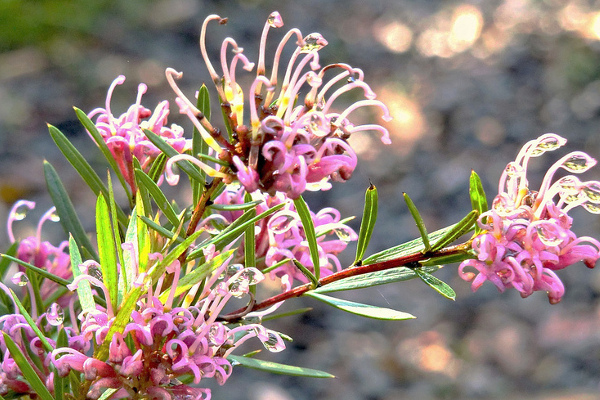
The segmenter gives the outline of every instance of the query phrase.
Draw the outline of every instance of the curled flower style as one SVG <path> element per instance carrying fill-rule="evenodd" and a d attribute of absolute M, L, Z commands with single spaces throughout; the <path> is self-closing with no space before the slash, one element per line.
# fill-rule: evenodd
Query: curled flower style
<path fill-rule="evenodd" d="M 257 213 L 262 212 L 279 204 L 286 203 L 283 208 L 257 223 L 257 232 L 255 240 L 255 253 L 257 258 L 264 258 L 265 268 L 269 268 L 272 277 L 282 277 L 286 275 L 302 282 L 307 282 L 307 278 L 298 269 L 291 260 L 296 259 L 310 270 L 314 272 L 314 267 L 301 221 L 293 202 L 280 193 L 273 196 L 264 196 L 256 191 L 253 195 L 254 200 L 263 199 L 262 203 L 257 206 Z M 348 242 L 357 240 L 357 234 L 342 221 L 338 210 L 329 207 L 323 209 L 316 213 L 311 213 L 317 237 L 321 276 L 327 276 L 342 268 L 337 256 L 346 248 Z M 245 188 L 241 187 L 223 191 L 215 200 L 215 204 L 230 205 L 244 203 Z M 218 221 L 229 224 L 242 215 L 242 211 L 221 211 L 218 215 Z"/>
<path fill-rule="evenodd" d="M 34 236 L 30 236 L 19 241 L 16 257 L 23 261 L 45 270 L 63 279 L 70 279 L 72 276 L 71 264 L 69 255 L 64 251 L 68 244 L 67 240 L 62 242 L 57 247 L 46 241 L 42 241 L 42 226 L 47 221 L 58 221 L 59 219 L 54 206 L 43 215 L 38 223 L 36 232 Z M 22 200 L 16 202 L 10 210 L 7 224 L 7 228 L 9 240 L 13 243 L 16 241 L 13 231 L 12 224 L 16 221 L 24 219 L 28 211 L 35 207 L 35 202 Z M 45 279 L 40 287 L 40 297 L 46 299 L 58 291 L 59 285 L 51 280 Z M 66 294 L 58 300 L 61 306 L 65 307 L 68 303 L 70 295 Z"/>
<path fill-rule="evenodd" d="M 166 127 L 169 110 L 169 101 L 161 101 L 153 111 L 141 105 L 141 99 L 148 87 L 142 83 L 138 85 L 138 92 L 135 104 L 131 105 L 128 110 L 117 118 L 113 115 L 110 105 L 114 89 L 125 81 L 125 76 L 121 75 L 112 82 L 109 88 L 106 100 L 105 108 L 98 108 L 91 111 L 88 115 L 90 119 L 96 117 L 95 125 L 112 154 L 123 176 L 134 192 L 136 191 L 134 172 L 133 157 L 137 158 L 143 170 L 147 172 L 152 163 L 161 152 L 144 134 L 143 129 L 148 129 L 161 137 L 177 151 L 181 153 L 191 149 L 191 140 L 186 140 L 183 136 L 183 128 L 175 124 Z"/>
<path fill-rule="evenodd" d="M 554 304 L 560 301 L 564 293 L 564 286 L 555 272 L 580 261 L 592 269 L 600 256 L 600 241 L 590 237 L 578 237 L 571 230 L 573 220 L 567 213 L 578 205 L 592 213 L 600 214 L 600 181 L 581 182 L 576 176 L 570 174 L 554 181 L 554 174 L 561 168 L 570 173 L 578 174 L 586 171 L 596 164 L 595 160 L 585 153 L 577 151 L 567 154 L 550 167 L 543 179 L 539 191 L 531 191 L 526 177 L 527 167 L 530 159 L 563 146 L 567 140 L 555 134 L 546 134 L 527 143 L 519 153 L 515 161 L 508 164 L 500 179 L 499 193 L 495 198 L 491 209 L 480 216 L 478 224 L 484 231 L 474 239 L 472 247 L 478 258 L 464 261 L 459 268 L 460 277 L 471 282 L 473 291 L 477 290 L 486 280 L 490 281 L 501 291 L 512 287 L 519 291 L 522 297 L 527 297 L 535 291 L 546 291 L 550 302 Z M 478 273 L 464 271 L 466 267 L 474 267 Z"/>
<path fill-rule="evenodd" d="M 235 77 L 238 64 L 250 72 L 254 67 L 233 38 L 223 40 L 220 58 L 221 74 L 217 73 L 208 55 L 206 45 L 206 31 L 210 21 L 227 21 L 216 15 L 208 16 L 202 27 L 200 43 L 202 55 L 218 92 L 228 127 L 234 140 L 233 144 L 222 136 L 176 85 L 175 80 L 182 75 L 171 68 L 166 70 L 167 78 L 176 93 L 181 112 L 189 117 L 211 148 L 235 173 L 229 180 L 237 179 L 250 193 L 258 189 L 271 195 L 280 192 L 297 199 L 305 190 L 329 189 L 328 180 L 344 181 L 350 178 L 356 166 L 356 154 L 347 141 L 353 132 L 368 130 L 379 132 L 383 143 L 390 144 L 389 133 L 385 128 L 377 124 L 354 125 L 349 118 L 354 111 L 363 107 L 375 107 L 382 111 L 384 120 L 390 119 L 387 107 L 375 98 L 375 94 L 365 82 L 362 70 L 340 63 L 320 67 L 318 51 L 328 43 L 319 33 L 313 33 L 304 37 L 298 29 L 288 31 L 277 46 L 269 77 L 266 71 L 265 53 L 268 34 L 271 28 L 280 28 L 283 24 L 280 14 L 274 11 L 268 18 L 261 37 L 256 77 L 245 93 Z M 341 112 L 334 111 L 333 104 L 339 97 L 351 91 L 360 93 L 366 98 L 355 102 Z M 296 47 L 286 65 L 283 80 L 278 75 L 283 50 L 290 41 L 295 42 Z M 228 60 L 228 48 L 234 53 Z M 204 168 L 210 173 L 214 168 Z M 244 118 L 249 115 L 249 122 Z"/>

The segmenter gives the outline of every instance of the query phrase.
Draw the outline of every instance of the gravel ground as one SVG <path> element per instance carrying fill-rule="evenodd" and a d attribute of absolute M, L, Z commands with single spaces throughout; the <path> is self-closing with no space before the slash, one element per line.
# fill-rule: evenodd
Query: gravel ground
<path fill-rule="evenodd" d="M 555 132 L 569 139 L 569 147 L 600 157 L 600 22 L 598 2 L 513 0 L 463 3 L 452 1 L 268 1 L 234 2 L 171 0 L 136 2 L 99 2 L 95 9 L 83 0 L 67 21 L 51 8 L 31 9 L 31 23 L 9 15 L 9 5 L 0 8 L 4 31 L 0 30 L 0 201 L 0 217 L 19 197 L 39 201 L 39 212 L 51 206 L 43 184 L 42 159 L 50 161 L 63 177 L 86 224 L 93 226 L 92 198 L 48 137 L 45 122 L 58 126 L 103 171 L 104 165 L 71 111 L 73 104 L 86 111 L 103 105 L 107 87 L 118 74 L 127 75 L 127 83 L 116 91 L 112 109 L 123 110 L 134 100 L 137 83 L 143 80 L 150 87 L 143 103 L 152 107 L 161 99 L 174 99 L 162 74 L 167 65 L 184 72 L 183 85 L 189 94 L 208 78 L 196 44 L 203 17 L 214 12 L 230 18 L 226 27 L 210 30 L 214 55 L 226 34 L 236 38 L 249 56 L 257 53 L 257 43 L 265 19 L 272 10 L 280 11 L 288 28 L 299 27 L 304 34 L 319 30 L 330 43 L 321 53 L 322 63 L 345 62 L 363 69 L 368 83 L 390 107 L 396 120 L 388 125 L 395 143 L 385 148 L 375 137 L 362 136 L 355 139 L 361 162 L 351 182 L 307 198 L 312 208 L 334 205 L 345 215 L 361 215 L 363 193 L 370 180 L 379 188 L 382 201 L 377 228 L 370 249 L 373 253 L 419 235 L 401 198 L 406 191 L 421 210 L 430 231 L 457 221 L 469 211 L 468 180 L 471 169 L 478 172 L 491 199 L 503 168 L 525 142 L 545 132 Z M 237 368 L 225 387 L 213 389 L 213 398 L 234 400 L 341 399 L 598 399 L 600 368 L 600 275 L 580 264 L 561 272 L 567 291 L 562 303 L 550 307 L 544 294 L 538 293 L 524 300 L 515 292 L 499 293 L 488 284 L 475 294 L 457 277 L 455 265 L 437 273 L 454 287 L 459 298 L 453 302 L 441 298 L 424 285 L 412 282 L 343 294 L 344 298 L 407 311 L 419 317 L 415 320 L 394 323 L 358 318 L 301 298 L 292 305 L 315 307 L 311 312 L 279 322 L 273 326 L 296 339 L 284 353 L 263 356 L 278 361 L 326 370 L 337 376 L 332 380 L 283 377 Z M 575 211 L 575 232 L 600 237 L 600 218 Z M 556 158 L 551 155 L 532 164 L 532 187 Z M 600 179 L 599 169 L 587 172 L 585 180 Z M 43 1 L 46 7 L 66 6 L 59 1 Z M 0 231 L 0 243 L 8 240 Z"/>

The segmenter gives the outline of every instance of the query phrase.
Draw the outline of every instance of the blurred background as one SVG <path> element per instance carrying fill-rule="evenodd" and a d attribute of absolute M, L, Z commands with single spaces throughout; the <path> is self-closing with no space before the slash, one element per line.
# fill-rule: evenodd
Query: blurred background
<path fill-rule="evenodd" d="M 469 211 L 468 180 L 472 168 L 481 176 L 491 202 L 502 170 L 525 142 L 549 131 L 568 138 L 568 149 L 533 161 L 530 168 L 531 187 L 537 187 L 546 168 L 569 150 L 582 150 L 600 158 L 600 1 L 570 0 L 418 1 L 400 0 L 263 1 L 131 0 L 127 1 L 7 0 L 0 2 L 0 221 L 16 199 L 25 198 L 39 202 L 35 213 L 17 227 L 23 237 L 50 205 L 43 178 L 42 159 L 52 162 L 67 185 L 85 224 L 93 228 L 92 196 L 56 148 L 47 132 L 46 122 L 59 127 L 102 173 L 106 166 L 74 115 L 73 104 L 85 111 L 104 106 L 106 91 L 114 77 L 124 73 L 128 81 L 116 90 L 111 107 L 118 115 L 134 102 L 139 81 L 150 87 L 142 103 L 152 110 L 161 99 L 175 99 L 163 76 L 166 66 L 185 72 L 181 87 L 190 94 L 209 78 L 198 50 L 199 29 L 205 16 L 214 13 L 230 18 L 227 26 L 209 28 L 210 51 L 215 60 L 224 37 L 233 36 L 251 60 L 256 62 L 258 40 L 268 14 L 275 9 L 281 13 L 287 28 L 299 27 L 305 35 L 318 30 L 330 43 L 320 52 L 322 65 L 340 61 L 365 70 L 366 79 L 395 118 L 388 125 L 394 144 L 384 147 L 376 135 L 367 132 L 352 138 L 361 162 L 349 184 L 335 184 L 332 190 L 307 197 L 312 210 L 335 205 L 344 216 L 361 215 L 364 192 L 370 179 L 379 189 L 381 202 L 379 219 L 369 252 L 378 251 L 419 235 L 401 197 L 406 191 L 418 206 L 431 232 L 456 222 Z M 262 358 L 325 370 L 337 376 L 333 380 L 281 377 L 237 367 L 224 388 L 212 384 L 214 399 L 242 400 L 337 399 L 355 400 L 432 399 L 600 399 L 600 274 L 580 263 L 560 272 L 567 291 L 561 303 L 551 306 L 542 292 L 522 300 L 516 291 L 500 294 L 490 283 L 471 294 L 470 285 L 457 277 L 456 266 L 447 266 L 436 275 L 453 285 L 459 298 L 452 303 L 417 281 L 343 294 L 339 297 L 409 312 L 419 317 L 413 321 L 387 322 L 361 318 L 303 299 L 295 300 L 291 307 L 314 306 L 312 312 L 273 323 L 272 327 L 295 338 L 286 351 L 275 355 L 261 354 Z M 576 209 L 574 232 L 600 237 L 600 217 Z M 46 224 L 43 237 L 57 243 L 65 238 L 58 224 Z M 600 179 L 600 169 L 588 172 L 583 180 Z M 271 46 L 275 46 L 283 33 L 271 30 Z M 5 249 L 9 242 L 2 228 L 0 242 Z M 346 265 L 352 261 L 352 246 L 343 259 Z M 185 120 L 173 115 L 172 121 L 187 127 Z M 365 121 L 380 117 L 364 114 Z"/>

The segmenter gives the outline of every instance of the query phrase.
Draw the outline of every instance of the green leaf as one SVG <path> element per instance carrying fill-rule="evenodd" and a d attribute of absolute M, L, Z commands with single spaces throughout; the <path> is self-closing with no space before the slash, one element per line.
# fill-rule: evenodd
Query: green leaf
<path fill-rule="evenodd" d="M 0 261 L 0 282 L 4 282 L 6 275 L 11 264 L 11 260 L 7 258 L 2 258 Z M 19 245 L 19 242 L 14 242 L 5 253 L 10 256 L 15 256 Z"/>
<path fill-rule="evenodd" d="M 262 219 L 284 207 L 287 203 L 281 203 L 273 207 L 252 218 L 251 215 L 250 210 L 246 211 L 243 215 L 238 218 L 218 235 L 210 240 L 203 243 L 203 245 L 190 252 L 186 261 L 190 261 L 203 255 L 202 249 L 211 244 L 215 244 L 216 249 L 220 250 L 225 246 L 231 243 L 244 232 L 249 225 L 253 224 Z"/>
<path fill-rule="evenodd" d="M 85 112 L 75 107 L 74 109 L 78 118 L 82 124 L 90 134 L 98 146 L 107 161 L 117 176 L 128 197 L 131 207 L 132 205 L 132 192 L 114 158 L 110 150 L 93 122 L 88 117 Z"/>
<path fill-rule="evenodd" d="M 145 211 L 138 214 L 142 215 L 146 215 L 146 213 L 150 214 L 152 208 L 151 207 L 150 195 L 145 185 L 139 185 L 134 171 L 133 178 L 135 180 L 136 188 L 136 196 L 135 201 L 137 205 L 139 203 L 138 198 L 144 206 L 138 209 Z M 133 160 L 133 171 L 137 170 L 141 170 L 141 165 L 138 159 L 134 157 Z"/>
<path fill-rule="evenodd" d="M 320 263 L 318 251 L 318 246 L 316 238 L 316 234 L 313 221 L 308 207 L 302 196 L 301 196 L 294 200 L 294 204 L 301 221 L 307 241 L 312 263 L 313 261 L 314 276 L 318 281 L 320 278 Z"/>
<path fill-rule="evenodd" d="M 66 234 L 72 234 L 78 245 L 86 249 L 97 262 L 98 256 L 81 223 L 76 213 L 73 205 L 56 171 L 49 162 L 44 161 L 44 169 L 45 177 L 49 193 L 56 208 L 56 212 L 60 218 L 60 222 Z"/>
<path fill-rule="evenodd" d="M 81 307 L 84 312 L 92 312 L 96 310 L 96 306 L 90 284 L 88 280 L 83 280 L 78 283 L 77 292 Z M 69 251 L 73 276 L 75 278 L 82 274 L 79 267 L 82 263 L 82 259 L 76 243 L 72 235 L 69 235 Z"/>
<path fill-rule="evenodd" d="M 164 170 L 168 158 L 165 153 L 161 153 L 154 161 L 150 169 L 147 174 L 154 183 L 158 182 Z"/>
<path fill-rule="evenodd" d="M 142 221 L 150 228 L 156 231 L 164 237 L 165 237 L 172 240 L 177 240 L 175 241 L 180 242 L 184 240 L 181 236 L 179 236 L 175 239 L 175 233 L 163 227 L 147 217 L 143 216 L 139 216 L 138 218 Z"/>
<path fill-rule="evenodd" d="M 135 280 L 138 272 L 138 261 L 135 254 L 139 254 L 137 230 L 138 222 L 137 208 L 135 206 L 132 211 L 128 226 L 125 235 L 125 239 L 124 243 L 132 244 L 132 249 L 123 252 L 123 259 L 122 272 L 119 277 L 124 276 L 122 279 L 123 281 L 124 293 L 127 293 L 131 288 L 132 284 Z"/>
<path fill-rule="evenodd" d="M 209 151 L 209 146 L 202 138 L 202 136 L 196 127 L 194 126 L 192 137 L 192 156 L 197 157 L 200 155 L 207 155 Z M 211 111 L 210 106 L 210 95 L 207 87 L 203 84 L 198 92 L 197 107 L 204 115 L 207 120 L 210 120 Z M 198 202 L 204 189 L 204 185 L 202 185 L 198 182 L 192 180 L 192 188 L 194 205 Z M 202 170 L 200 172 L 206 181 L 206 172 Z"/>
<path fill-rule="evenodd" d="M 15 362 L 21 371 L 25 379 L 40 398 L 42 400 L 54 400 L 51 394 L 46 387 L 45 383 L 43 383 L 23 353 L 8 334 L 4 332 L 2 332 L 6 346 Z"/>
<path fill-rule="evenodd" d="M 207 207 L 213 210 L 226 211 L 243 211 L 254 208 L 265 200 L 255 200 L 244 203 L 240 204 L 212 204 Z"/>
<path fill-rule="evenodd" d="M 33 265 L 23 261 L 15 257 L 0 253 L 0 257 L 6 258 L 21 265 L 27 269 L 36 272 L 36 273 L 61 285 L 66 287 L 71 282 L 49 272 L 44 269 L 39 268 Z"/>
<path fill-rule="evenodd" d="M 115 240 L 113 233 L 108 206 L 103 195 L 99 194 L 96 205 L 96 226 L 97 238 L 103 282 L 108 289 L 113 309 L 118 309 L 118 272 L 116 255 Z"/>
<path fill-rule="evenodd" d="M 454 301 L 456 298 L 456 294 L 452 288 L 447 284 L 436 277 L 424 271 L 420 268 L 416 268 L 415 271 L 421 280 L 444 297 Z"/>
<path fill-rule="evenodd" d="M 481 180 L 476 172 L 472 170 L 470 180 L 469 192 L 472 206 L 472 209 L 478 212 L 478 215 L 482 215 L 484 213 L 488 210 L 488 206 L 486 197 Z M 475 227 L 475 235 L 479 234 L 482 230 L 477 224 Z"/>
<path fill-rule="evenodd" d="M 315 378 L 334 378 L 335 376 L 323 371 L 313 369 L 294 366 L 268 361 L 255 359 L 253 358 L 241 356 L 230 355 L 226 358 L 234 365 L 240 365 L 249 368 L 263 371 L 276 374 Z"/>
<path fill-rule="evenodd" d="M 296 309 L 286 312 L 274 314 L 270 314 L 262 318 L 263 323 L 267 321 L 282 318 L 299 314 L 311 311 L 314 308 L 310 307 L 304 307 L 306 308 L 302 308 Z"/>
<path fill-rule="evenodd" d="M 406 203 L 419 231 L 424 244 L 424 248 L 422 252 L 425 253 L 431 250 L 430 242 L 429 242 L 427 229 L 426 229 L 424 221 L 414 203 L 407 193 L 403 193 L 403 196 Z"/>
<path fill-rule="evenodd" d="M 136 222 L 137 225 L 136 230 L 137 235 L 138 255 L 138 270 L 142 272 L 146 271 L 150 253 L 151 247 L 151 241 L 148 229 L 146 227 L 143 221 L 137 219 Z M 138 215 L 146 215 L 145 206 L 144 202 L 142 200 L 141 196 L 136 196 L 136 203 L 135 207 L 137 211 Z"/>
<path fill-rule="evenodd" d="M 96 196 L 102 193 L 105 197 L 109 197 L 108 189 L 93 169 L 81 154 L 66 137 L 61 131 L 52 125 L 48 125 L 49 131 L 52 138 L 59 149 L 74 168 L 80 175 Z M 125 224 L 127 219 L 123 211 L 119 207 L 118 212 L 118 216 L 121 223 Z"/>
<path fill-rule="evenodd" d="M 135 169 L 135 175 L 140 186 L 144 186 L 159 208 L 173 226 L 179 226 L 180 222 L 178 217 L 172 206 L 162 191 L 152 179 L 140 169 Z"/>
<path fill-rule="evenodd" d="M 314 290 L 315 293 L 328 293 L 342 291 L 359 289 L 413 279 L 418 277 L 413 268 L 406 267 L 402 266 L 381 271 L 373 272 L 346 278 L 320 287 Z M 424 271 L 429 272 L 434 272 L 440 269 L 439 265 L 431 267 L 424 267 Z"/>
<path fill-rule="evenodd" d="M 393 247 L 372 255 L 363 260 L 363 265 L 367 265 L 399 258 L 411 254 L 423 251 L 425 247 L 421 238 L 418 238 L 411 241 Z M 454 228 L 454 224 L 453 226 L 447 227 L 429 234 L 429 242 L 435 242 L 445 235 Z"/>
<path fill-rule="evenodd" d="M 293 264 L 298 268 L 303 275 L 311 282 L 312 286 L 313 289 L 318 287 L 319 285 L 319 281 L 314 274 L 303 265 L 296 259 L 292 259 Z"/>
<path fill-rule="evenodd" d="M 124 265 L 123 252 L 121 244 L 121 233 L 117 219 L 116 212 L 119 209 L 116 204 L 110 171 L 108 172 L 107 179 L 109 190 L 108 202 L 110 213 L 110 218 L 112 222 L 112 226 L 113 230 L 112 234 L 115 246 L 118 264 L 122 266 Z M 120 304 L 124 294 L 126 292 L 125 287 L 127 286 L 126 275 L 119 273 L 117 278 L 118 294 L 116 304 Z M 128 222 L 126 218 L 126 222 Z"/>
<path fill-rule="evenodd" d="M 244 233 L 244 262 L 246 268 L 251 268 L 256 267 L 256 250 L 255 243 L 256 241 L 255 224 L 249 224 Z M 245 195 L 245 202 L 251 202 L 251 196 L 248 192 Z M 256 210 L 251 208 L 249 216 L 254 217 L 256 216 Z"/>
<path fill-rule="evenodd" d="M 345 300 L 340 299 L 320 294 L 313 291 L 307 291 L 305 294 L 341 310 L 364 317 L 376 319 L 389 320 L 406 320 L 415 318 L 413 315 L 403 312 L 387 308 L 383 308 Z"/>
<path fill-rule="evenodd" d="M 466 251 L 465 253 L 461 253 L 431 258 L 427 260 L 419 262 L 423 266 L 431 266 L 446 265 L 455 263 L 459 263 L 463 261 L 474 257 Z"/>
<path fill-rule="evenodd" d="M 361 224 L 358 238 L 356 256 L 353 265 L 358 265 L 361 263 L 371 238 L 377 218 L 378 208 L 378 193 L 376 187 L 371 183 L 365 194 L 365 202 Z"/>
<path fill-rule="evenodd" d="M 198 110 L 202 112 L 207 120 L 210 120 L 211 115 L 210 100 L 210 93 L 208 89 L 204 83 L 200 88 L 198 94 L 197 106 Z"/>
<path fill-rule="evenodd" d="M 164 141 L 164 139 L 148 129 L 143 130 L 148 139 L 164 153 L 169 157 L 171 157 L 181 154 L 174 149 L 174 148 Z M 197 181 L 204 186 L 205 183 L 205 179 L 196 167 L 187 160 L 177 161 L 177 165 L 192 179 Z"/>
<path fill-rule="evenodd" d="M 170 265 L 182 254 L 192 245 L 192 243 L 204 232 L 201 230 L 195 232 L 189 236 L 181 243 L 171 250 L 152 270 L 151 274 L 152 282 L 156 282 L 159 277 L 165 272 L 166 268 Z"/>
<path fill-rule="evenodd" d="M 447 245 L 453 242 L 461 236 L 467 232 L 472 229 L 477 219 L 479 214 L 476 210 L 473 210 L 459 222 L 456 224 L 448 231 L 432 246 L 431 251 L 435 252 L 443 248 Z"/>

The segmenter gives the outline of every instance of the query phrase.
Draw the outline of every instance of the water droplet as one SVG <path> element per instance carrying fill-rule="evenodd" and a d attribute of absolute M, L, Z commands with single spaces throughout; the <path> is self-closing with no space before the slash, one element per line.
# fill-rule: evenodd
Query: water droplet
<path fill-rule="evenodd" d="M 600 203 L 600 182 L 594 181 L 590 181 L 592 182 L 587 182 L 583 188 L 583 192 L 592 203 Z"/>
<path fill-rule="evenodd" d="M 556 246 L 562 243 L 563 241 L 557 227 L 550 223 L 548 224 L 539 224 L 536 226 L 536 230 L 539 239 L 544 245 L 549 246 Z"/>
<path fill-rule="evenodd" d="M 246 325 L 253 324 L 261 324 L 262 322 L 262 316 L 258 315 L 259 316 L 246 316 L 242 318 L 244 324 L 248 324 Z"/>
<path fill-rule="evenodd" d="M 12 278 L 11 279 L 12 283 L 16 285 L 21 287 L 25 286 L 29 283 L 29 279 L 28 278 L 24 272 L 19 272 L 15 274 L 14 274 Z"/>
<path fill-rule="evenodd" d="M 267 340 L 262 342 L 263 344 L 266 349 L 272 352 L 279 352 L 285 349 L 285 344 L 284 344 L 282 339 L 275 333 L 269 330 L 268 334 L 268 338 Z"/>
<path fill-rule="evenodd" d="M 284 25 L 280 13 L 276 11 L 273 11 L 269 16 L 266 22 L 270 25 L 269 26 L 274 28 L 278 28 Z"/>
<path fill-rule="evenodd" d="M 275 234 L 282 234 L 288 231 L 294 226 L 296 221 L 297 215 L 293 213 L 285 211 L 283 211 L 276 214 L 269 222 L 268 227 L 271 232 Z"/>
<path fill-rule="evenodd" d="M 48 219 L 53 222 L 59 222 L 60 220 L 60 218 L 55 208 L 54 211 L 53 211 L 49 214 Z"/>
<path fill-rule="evenodd" d="M 13 212 L 13 219 L 16 220 L 23 220 L 32 208 L 33 210 L 33 205 L 28 202 L 23 202 L 15 208 Z"/>
<path fill-rule="evenodd" d="M 231 295 L 237 298 L 241 298 L 244 295 L 249 292 L 249 285 L 248 281 L 244 279 L 238 278 L 229 284 L 229 288 L 228 290 Z"/>
<path fill-rule="evenodd" d="M 595 214 L 600 214 L 600 206 L 597 205 L 590 202 L 587 202 L 582 204 L 582 207 L 588 211 L 589 212 Z"/>
<path fill-rule="evenodd" d="M 563 138 L 557 135 L 551 134 L 547 134 L 539 138 L 537 143 L 531 154 L 532 157 L 536 157 L 548 151 L 552 151 L 564 145 L 567 141 Z"/>
<path fill-rule="evenodd" d="M 321 34 L 317 33 L 312 33 L 304 38 L 304 44 L 301 48 L 301 52 L 305 53 L 312 51 L 317 51 L 321 49 L 328 44 L 328 43 Z"/>
<path fill-rule="evenodd" d="M 217 346 L 220 346 L 227 341 L 227 330 L 223 324 L 219 323 L 215 323 L 210 326 L 209 330 L 208 337 L 211 343 Z"/>
<path fill-rule="evenodd" d="M 591 157 L 585 153 L 581 152 L 573 152 L 568 159 L 563 162 L 561 166 L 565 169 L 570 172 L 579 173 L 583 172 L 587 170 L 596 164 L 596 160 Z"/>
<path fill-rule="evenodd" d="M 579 192 L 581 185 L 581 181 L 575 176 L 570 175 L 562 178 L 554 184 L 559 186 L 561 194 L 567 194 L 571 195 L 576 194 Z"/>
<path fill-rule="evenodd" d="M 53 326 L 59 326 L 63 323 L 64 319 L 64 311 L 60 305 L 56 303 L 52 303 L 46 311 L 46 318 L 49 324 Z"/>
<path fill-rule="evenodd" d="M 93 264 L 91 264 L 87 266 L 87 274 L 100 281 L 103 282 L 103 277 L 101 269 L 99 265 Z"/>
<path fill-rule="evenodd" d="M 522 174 L 522 167 L 519 165 L 513 162 L 512 162 L 506 165 L 505 172 L 509 177 L 516 177 Z"/>
<path fill-rule="evenodd" d="M 228 266 L 227 267 L 224 272 L 220 275 L 219 279 L 227 279 L 231 277 L 242 270 L 244 268 L 243 265 L 239 264 L 232 264 Z"/>

